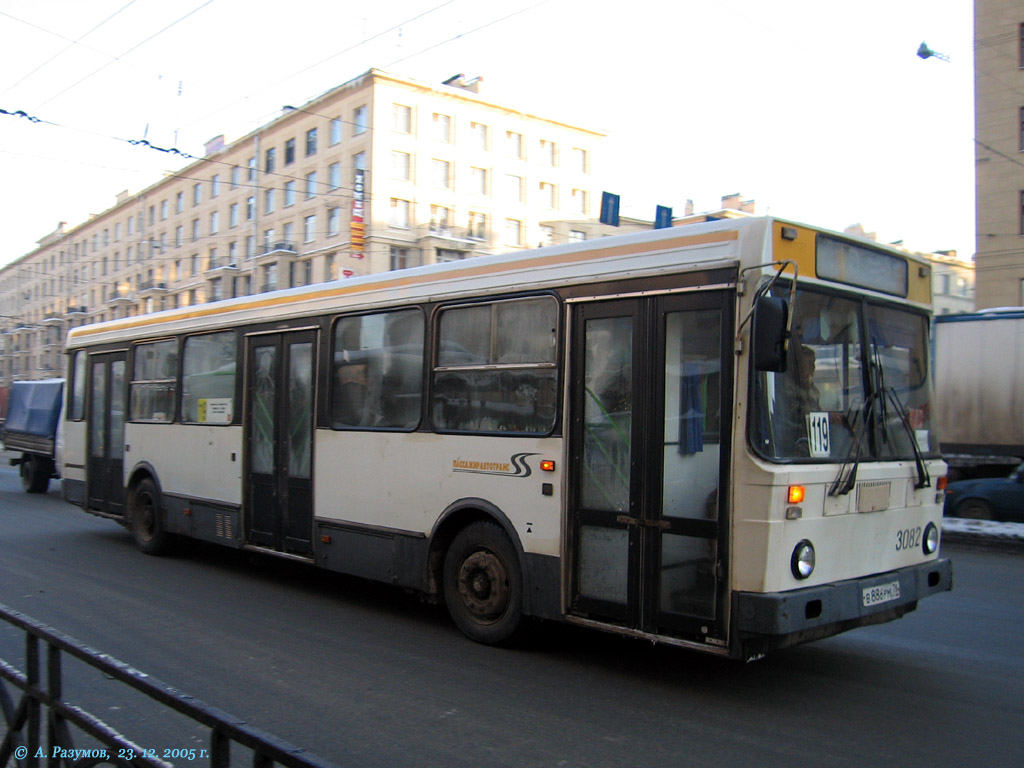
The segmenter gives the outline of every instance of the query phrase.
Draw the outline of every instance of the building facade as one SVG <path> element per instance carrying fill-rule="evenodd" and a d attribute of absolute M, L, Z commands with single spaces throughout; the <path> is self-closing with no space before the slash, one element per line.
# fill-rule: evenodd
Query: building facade
<path fill-rule="evenodd" d="M 976 229 L 977 308 L 1024 305 L 1024 9 L 1018 0 L 975 0 L 975 121 L 976 155 Z"/>
<path fill-rule="evenodd" d="M 290 287 L 607 234 L 610 229 L 594 223 L 600 204 L 599 162 L 602 133 L 489 101 L 480 94 L 481 81 L 458 76 L 435 86 L 372 69 L 298 108 L 286 107 L 278 118 L 237 141 L 211 140 L 204 157 L 136 194 L 120 193 L 113 207 L 71 228 L 64 224 L 38 242 L 39 247 L 0 270 L 0 387 L 15 379 L 61 375 L 64 334 L 74 326 Z"/>

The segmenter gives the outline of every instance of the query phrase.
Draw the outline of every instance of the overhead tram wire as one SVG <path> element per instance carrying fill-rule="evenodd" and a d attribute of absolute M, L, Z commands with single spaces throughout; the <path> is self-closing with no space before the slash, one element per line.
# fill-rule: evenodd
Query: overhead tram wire
<path fill-rule="evenodd" d="M 404 26 L 419 20 L 457 1 L 455 0 L 447 0 L 438 5 L 390 27 L 344 49 L 320 61 L 305 67 L 259 89 L 229 104 L 181 126 L 182 129 L 187 128 L 242 103 L 256 95 L 299 76 L 336 58 L 352 51 Z"/>
<path fill-rule="evenodd" d="M 35 111 L 77 87 L 114 63 L 145 45 L 175 26 L 189 18 L 214 2 L 216 0 L 207 0 L 203 3 L 148 37 L 124 51 L 92 72 L 86 75 L 35 107 Z"/>
<path fill-rule="evenodd" d="M 61 56 L 73 47 L 77 45 L 82 45 L 81 41 L 102 27 L 136 2 L 138 0 L 129 0 L 129 2 L 94 26 L 89 30 L 74 40 L 69 40 L 66 46 L 37 66 L 3 91 L 0 92 L 0 96 L 3 96 Z M 44 29 L 51 34 L 56 34 Z M 22 20 L 18 20 L 27 23 Z"/>

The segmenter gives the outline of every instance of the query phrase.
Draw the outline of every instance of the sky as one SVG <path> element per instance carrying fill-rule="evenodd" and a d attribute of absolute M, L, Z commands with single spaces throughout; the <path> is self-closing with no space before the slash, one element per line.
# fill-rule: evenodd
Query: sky
<path fill-rule="evenodd" d="M 574 124 L 605 131 L 602 174 L 607 190 L 621 195 L 623 215 L 652 219 L 658 203 L 680 212 L 691 199 L 697 211 L 718 209 L 723 195 L 738 193 L 757 202 L 757 212 L 840 230 L 858 223 L 883 242 L 901 241 L 917 251 L 957 250 L 962 259 L 974 253 L 973 36 L 972 0 L 861 0 L 855 4 L 816 0 L 377 0 L 363 4 L 330 0 L 299 0 L 262 4 L 243 0 L 0 0 L 0 111 L 0 247 L 0 266 L 29 252 L 62 221 L 72 227 L 113 206 L 119 191 L 137 192 L 192 161 L 178 154 L 158 151 L 132 141 L 202 157 L 205 141 L 222 134 L 229 143 L 280 115 L 282 105 L 300 105 L 373 67 L 432 84 L 458 73 L 482 77 L 485 98 Z M 950 61 L 915 56 L 922 40 Z"/>

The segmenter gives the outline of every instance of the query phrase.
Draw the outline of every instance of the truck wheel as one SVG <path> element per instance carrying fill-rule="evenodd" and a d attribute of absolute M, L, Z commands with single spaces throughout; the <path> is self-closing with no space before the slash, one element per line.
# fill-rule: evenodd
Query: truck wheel
<path fill-rule="evenodd" d="M 171 542 L 170 536 L 164 529 L 158 489 L 152 479 L 146 478 L 135 485 L 131 491 L 129 499 L 130 529 L 135 544 L 143 553 L 154 555 L 162 554 L 168 550 Z"/>
<path fill-rule="evenodd" d="M 495 524 L 487 522 L 475 522 L 456 535 L 445 557 L 443 582 L 445 601 L 451 617 L 462 632 L 475 641 L 487 644 L 499 643 L 511 637 L 519 625 L 522 614 L 523 589 L 521 567 L 516 551 L 505 532 Z"/>
<path fill-rule="evenodd" d="M 966 519 L 985 520 L 992 520 L 993 516 L 991 508 L 985 501 L 975 499 L 964 501 L 957 509 L 955 513 L 957 517 Z"/>
<path fill-rule="evenodd" d="M 23 490 L 28 493 L 45 493 L 48 488 L 50 478 L 52 474 L 51 462 L 46 458 L 29 455 L 25 455 L 20 466 L 20 472 Z"/>

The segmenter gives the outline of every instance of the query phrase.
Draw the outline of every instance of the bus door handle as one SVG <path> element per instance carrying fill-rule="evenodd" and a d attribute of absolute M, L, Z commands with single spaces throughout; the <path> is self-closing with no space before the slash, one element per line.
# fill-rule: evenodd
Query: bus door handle
<path fill-rule="evenodd" d="M 617 515 L 616 521 L 623 524 L 635 526 L 642 526 L 664 530 L 668 530 L 671 526 L 670 521 L 660 520 L 650 520 L 633 517 L 625 515 Z"/>

